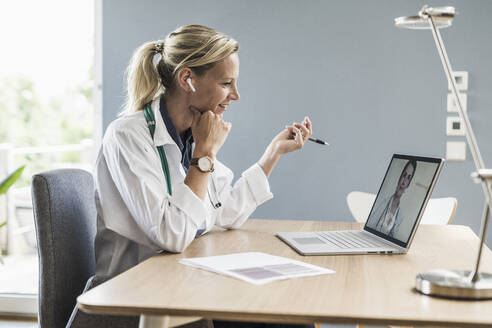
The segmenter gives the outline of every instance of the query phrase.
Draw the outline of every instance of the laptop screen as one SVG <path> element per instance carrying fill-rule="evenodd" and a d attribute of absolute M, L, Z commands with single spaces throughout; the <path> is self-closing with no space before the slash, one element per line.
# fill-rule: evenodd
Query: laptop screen
<path fill-rule="evenodd" d="M 364 229 L 393 242 L 403 247 L 407 247 L 413 232 L 416 227 L 423 210 L 432 190 L 441 168 L 443 159 L 401 155 L 394 155 L 391 161 L 368 218 Z"/>

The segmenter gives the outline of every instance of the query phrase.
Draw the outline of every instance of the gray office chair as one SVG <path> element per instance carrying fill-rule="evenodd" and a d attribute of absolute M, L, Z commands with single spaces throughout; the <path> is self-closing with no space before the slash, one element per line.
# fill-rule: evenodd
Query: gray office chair
<path fill-rule="evenodd" d="M 32 179 L 32 195 L 39 260 L 39 323 L 41 328 L 61 328 L 66 326 L 76 303 L 76 297 L 84 291 L 87 283 L 87 287 L 95 286 L 89 278 L 93 276 L 95 267 L 94 242 L 96 231 L 96 211 L 94 199 L 94 186 L 93 179 L 90 173 L 77 169 L 59 169 L 34 175 Z M 80 312 L 82 319 L 78 327 L 138 327 L 138 317 L 126 317 L 90 315 Z"/>

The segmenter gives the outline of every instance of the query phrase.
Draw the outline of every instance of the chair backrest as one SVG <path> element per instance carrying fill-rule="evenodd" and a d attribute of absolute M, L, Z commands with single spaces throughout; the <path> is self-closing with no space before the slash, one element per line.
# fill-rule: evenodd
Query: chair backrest
<path fill-rule="evenodd" d="M 39 256 L 39 323 L 41 328 L 52 328 L 65 327 L 76 302 L 76 297 L 82 293 L 88 278 L 94 274 L 95 265 L 94 246 L 94 241 L 96 230 L 96 211 L 94 199 L 94 182 L 91 174 L 85 171 L 77 169 L 60 169 L 34 175 L 32 179 L 32 196 Z"/>
<path fill-rule="evenodd" d="M 448 197 L 444 198 L 431 198 L 426 207 L 420 224 L 449 224 L 451 223 L 455 213 L 457 205 L 457 199 L 453 197 Z M 352 191 L 347 196 L 347 204 L 352 215 L 356 221 L 365 223 L 368 217 L 376 196 L 375 194 L 357 191 Z"/>

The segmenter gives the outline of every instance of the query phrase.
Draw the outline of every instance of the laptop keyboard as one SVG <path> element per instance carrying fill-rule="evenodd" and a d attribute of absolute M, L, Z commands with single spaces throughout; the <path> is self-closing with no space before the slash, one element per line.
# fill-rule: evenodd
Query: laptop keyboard
<path fill-rule="evenodd" d="M 360 248 L 371 248 L 388 247 L 388 245 L 375 239 L 376 238 L 370 238 L 367 234 L 362 231 L 352 230 L 348 231 L 340 231 L 320 232 L 316 232 L 325 242 L 334 246 L 338 248 L 344 249 L 351 248 L 349 249 Z"/>

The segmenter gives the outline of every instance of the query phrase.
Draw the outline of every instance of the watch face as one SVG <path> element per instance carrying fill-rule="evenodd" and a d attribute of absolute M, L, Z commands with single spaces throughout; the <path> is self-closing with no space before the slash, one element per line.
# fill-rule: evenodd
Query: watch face
<path fill-rule="evenodd" d="M 198 165 L 200 169 L 201 170 L 207 172 L 205 171 L 210 171 L 212 167 L 212 163 L 210 159 L 207 157 L 202 157 L 198 159 Z"/>

